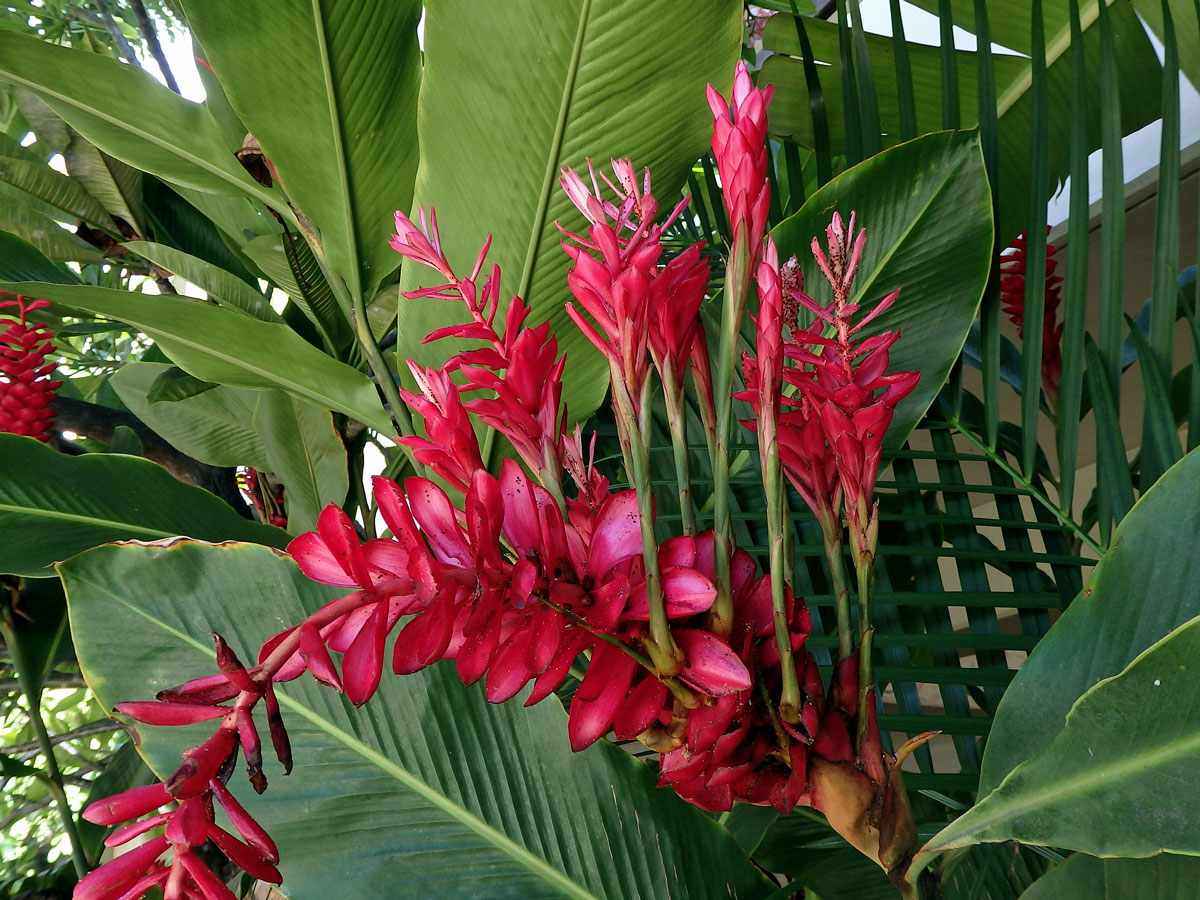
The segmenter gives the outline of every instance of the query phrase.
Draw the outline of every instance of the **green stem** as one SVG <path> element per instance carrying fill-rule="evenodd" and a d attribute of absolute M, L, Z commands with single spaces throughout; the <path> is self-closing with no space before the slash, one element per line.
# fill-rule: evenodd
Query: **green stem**
<path fill-rule="evenodd" d="M 781 664 L 782 680 L 779 716 L 791 725 L 800 722 L 800 692 L 793 656 L 785 598 L 786 573 L 784 507 L 786 502 L 775 429 L 776 410 L 763 409 L 759 437 L 766 440 L 763 472 L 767 511 L 771 586 L 775 636 Z"/>
<path fill-rule="evenodd" d="M 697 525 L 690 481 L 690 466 L 688 452 L 688 429 L 683 387 L 668 359 L 661 368 L 669 429 L 671 436 L 679 502 L 684 535 L 696 535 Z"/>
<path fill-rule="evenodd" d="M 644 645 L 659 675 L 664 678 L 676 675 L 683 665 L 683 655 L 671 634 L 661 587 L 661 574 L 657 557 L 658 546 L 655 534 L 654 504 L 649 469 L 649 431 L 651 424 L 651 413 L 649 400 L 650 380 L 646 377 L 639 398 L 639 408 L 635 409 L 623 375 L 612 365 L 612 391 L 629 480 L 637 495 L 645 574 L 645 583 L 650 619 L 650 635 Z"/>
<path fill-rule="evenodd" d="M 407 407 L 401 397 L 395 380 L 383 357 L 382 352 L 371 330 L 365 307 L 365 300 L 360 294 L 351 296 L 352 322 L 356 338 L 366 357 L 368 364 L 387 403 L 389 416 L 399 437 L 415 436 L 416 432 Z M 410 448 L 404 446 L 418 475 L 425 475 L 425 467 L 413 457 Z"/>
<path fill-rule="evenodd" d="M 1060 523 L 1073 533 L 1079 540 L 1099 555 L 1103 555 L 1105 549 L 1093 539 L 1066 513 L 1051 501 L 1045 492 L 1036 487 L 1031 480 L 1009 464 L 1001 454 L 991 448 L 965 428 L 957 418 L 949 417 L 945 420 L 955 431 L 963 436 L 980 450 L 989 460 L 1000 468 L 1019 485 L 1026 490 L 1030 497 L 1052 513 Z"/>
<path fill-rule="evenodd" d="M 856 746 L 861 749 L 866 736 L 868 718 L 865 710 L 871 688 L 874 682 L 873 667 L 873 597 L 875 578 L 875 573 L 873 553 L 870 551 L 857 554 L 856 567 L 858 587 L 860 644 L 859 649 L 857 740 Z"/>
<path fill-rule="evenodd" d="M 721 329 L 714 377 L 714 396 L 717 409 L 715 452 L 713 461 L 714 491 L 714 555 L 717 595 L 711 616 L 710 629 L 719 636 L 726 637 L 731 633 L 733 618 L 730 565 L 731 534 L 729 449 L 732 427 L 732 391 L 736 360 L 737 342 L 748 296 L 751 272 L 746 226 L 742 222 L 735 233 L 724 285 Z"/>
<path fill-rule="evenodd" d="M 40 706 L 41 688 L 30 669 L 19 642 L 16 628 L 9 622 L 4 622 L 2 630 L 16 668 L 19 683 L 29 708 L 28 714 L 38 745 L 46 761 L 45 782 L 54 800 L 64 831 L 70 844 L 72 859 L 78 876 L 82 878 L 89 873 L 89 866 L 77 828 L 74 814 L 65 793 L 63 778 L 54 751 L 53 744 L 41 715 Z"/>
<path fill-rule="evenodd" d="M 844 557 L 841 524 L 831 509 L 823 509 L 818 517 L 822 529 L 825 554 L 830 570 L 831 580 L 835 603 L 839 645 L 839 659 L 846 659 L 854 650 L 854 630 L 851 623 L 849 589 Z"/>

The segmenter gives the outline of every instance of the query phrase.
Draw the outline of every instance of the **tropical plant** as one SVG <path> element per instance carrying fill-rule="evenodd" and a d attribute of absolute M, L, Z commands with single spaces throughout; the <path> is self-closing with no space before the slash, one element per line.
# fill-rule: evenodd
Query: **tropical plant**
<path fill-rule="evenodd" d="M 6 815 L 30 826 L 11 892 L 67 886 L 100 863 L 108 825 L 155 813 L 106 837 L 151 838 L 83 879 L 76 896 L 221 896 L 279 876 L 293 896 L 400 891 L 426 896 L 1011 897 L 1064 888 L 1092 896 L 1166 897 L 1194 854 L 1191 806 L 1170 787 L 1195 765 L 1193 681 L 1187 678 L 1197 608 L 1186 562 L 1194 501 L 1195 269 L 1179 271 L 1179 72 L 1200 81 L 1198 9 L 1189 2 L 924 3 L 940 17 L 941 49 L 906 42 L 895 0 L 892 38 L 865 33 L 854 0 L 827 4 L 836 21 L 788 3 L 181 3 L 179 12 L 205 61 L 203 105 L 186 101 L 92 38 L 75 5 L 53 14 L 84 26 L 0 35 L 0 289 L 23 298 L 6 339 L 0 436 L 0 571 L 10 572 L 5 637 L 13 682 L 4 776 L 18 789 Z M 1126 318 L 1120 138 L 1162 116 L 1151 300 Z M 1104 156 L 1101 280 L 1091 302 L 1087 153 Z M 1056 179 L 1071 175 L 1066 248 L 1027 237 L 1044 231 Z M 96 710 L 117 706 L 153 775 L 119 733 L 89 731 Z M 771 52 L 722 99 L 743 39 Z M 290 776 L 262 764 L 253 708 Z M 52 693 L 77 661 L 94 695 Z M 228 776 L 239 747 L 261 799 Z M 610 185 L 569 172 L 617 159 Z M 978 51 L 953 51 L 953 25 L 978 36 Z M 528 711 L 502 702 L 533 682 Z M 399 679 L 381 675 L 387 635 Z M 1166 49 L 1160 66 L 1139 15 Z"/>

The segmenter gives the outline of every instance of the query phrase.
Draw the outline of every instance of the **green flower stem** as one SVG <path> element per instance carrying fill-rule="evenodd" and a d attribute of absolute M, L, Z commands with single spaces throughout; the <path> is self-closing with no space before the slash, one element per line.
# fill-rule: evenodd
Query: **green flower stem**
<path fill-rule="evenodd" d="M 839 659 L 846 659 L 854 650 L 854 629 L 851 623 L 849 589 L 843 551 L 842 529 L 840 521 L 829 508 L 823 508 L 817 517 L 822 529 L 825 554 L 829 565 L 836 610 L 836 615 L 839 645 Z"/>
<path fill-rule="evenodd" d="M 351 296 L 352 322 L 356 338 L 366 357 L 369 366 L 387 402 L 388 412 L 398 437 L 408 437 L 416 434 L 408 408 L 400 396 L 397 385 L 371 330 L 365 307 L 365 300 L 359 293 Z M 404 451 L 409 455 L 416 474 L 425 476 L 425 467 L 414 458 L 410 448 L 404 446 Z"/>
<path fill-rule="evenodd" d="M 770 409 L 764 404 L 759 425 L 759 441 L 765 444 L 763 455 L 763 473 L 767 512 L 772 605 L 773 605 L 775 638 L 780 657 L 782 676 L 781 694 L 778 709 L 780 718 L 791 725 L 800 722 L 800 693 L 793 655 L 785 598 L 786 547 L 785 524 L 785 508 L 786 499 L 779 457 L 779 450 L 776 431 L 778 408 Z"/>
<path fill-rule="evenodd" d="M 76 824 L 75 817 L 65 793 L 63 777 L 55 756 L 53 745 L 40 711 L 41 686 L 30 669 L 19 641 L 16 628 L 6 621 L 1 629 L 17 671 L 18 681 L 29 708 L 28 713 L 37 743 L 46 761 L 44 774 L 42 778 L 52 796 L 71 849 L 72 860 L 77 874 L 82 879 L 90 869 Z"/>
<path fill-rule="evenodd" d="M 697 525 L 690 481 L 690 467 L 688 455 L 688 433 L 683 384 L 679 380 L 669 360 L 665 360 L 661 370 L 669 429 L 671 437 L 683 533 L 688 536 L 697 534 Z"/>
<path fill-rule="evenodd" d="M 728 637 L 732 630 L 733 616 L 730 564 L 731 535 L 729 450 L 732 428 L 732 395 L 738 337 L 745 310 L 751 276 L 751 263 L 748 250 L 749 241 L 745 223 L 740 223 L 735 234 L 727 268 L 723 296 L 722 322 L 715 370 L 713 374 L 716 409 L 716 436 L 713 463 L 714 489 L 714 556 L 717 594 L 710 620 L 710 629 L 719 636 Z"/>
<path fill-rule="evenodd" d="M 642 386 L 638 409 L 635 409 L 622 372 L 612 363 L 612 391 L 629 481 L 636 491 L 642 542 L 646 589 L 650 619 L 650 636 L 644 645 L 660 677 L 666 678 L 678 674 L 684 662 L 683 655 L 671 634 L 661 587 L 661 574 L 657 557 L 658 546 L 655 534 L 654 504 L 649 467 L 649 442 L 652 419 L 650 405 L 650 379 L 646 378 Z"/>
<path fill-rule="evenodd" d="M 858 555 L 856 562 L 858 586 L 860 643 L 859 650 L 857 737 L 856 747 L 861 749 L 866 736 L 868 718 L 865 709 L 870 690 L 874 682 L 873 665 L 873 597 L 875 578 L 875 573 L 873 552 L 869 551 Z"/>
<path fill-rule="evenodd" d="M 1018 484 L 1027 491 L 1030 497 L 1052 513 L 1060 523 L 1073 533 L 1080 541 L 1099 555 L 1103 555 L 1105 549 L 1092 538 L 1072 519 L 1069 513 L 1059 507 L 1041 490 L 1034 485 L 1032 481 L 1007 462 L 1002 455 L 974 435 L 955 417 L 947 417 L 946 421 L 957 433 L 962 435 Z"/>

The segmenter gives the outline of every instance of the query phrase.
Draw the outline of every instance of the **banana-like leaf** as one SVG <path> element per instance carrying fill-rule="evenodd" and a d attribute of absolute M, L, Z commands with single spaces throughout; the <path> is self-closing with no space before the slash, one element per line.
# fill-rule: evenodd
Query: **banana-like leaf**
<path fill-rule="evenodd" d="M 271 785 L 264 797 L 243 800 L 279 844 L 285 891 L 295 900 L 382 896 L 452 900 L 459 898 L 694 898 L 700 900 L 765 897 L 773 889 L 719 824 L 655 785 L 648 768 L 604 742 L 580 754 L 569 753 L 563 712 L 552 699 L 533 708 L 486 704 L 479 687 L 463 688 L 452 665 L 443 664 L 404 679 L 387 674 L 377 695 L 361 710 L 305 676 L 278 689 L 296 761 L 289 778 L 268 766 Z M 82 668 L 102 705 L 152 696 L 158 689 L 214 669 L 209 631 L 220 632 L 245 659 L 282 624 L 296 622 L 341 592 L 306 580 L 292 562 L 262 547 L 168 542 L 159 545 L 104 547 L 61 566 Z M 180 750 L 205 737 L 201 729 L 140 728 L 142 753 L 161 776 L 177 768 Z M 249 788 L 236 775 L 229 785 L 245 799 Z"/>
<path fill-rule="evenodd" d="M 244 466 L 270 471 L 266 446 L 253 427 L 255 405 L 262 392 L 228 387 L 222 385 L 186 398 L 167 402 L 151 402 L 148 397 L 151 387 L 171 367 L 165 364 L 140 362 L 123 365 L 108 382 L 130 411 L 178 450 L 208 465 L 227 467 Z"/>
<path fill-rule="evenodd" d="M 199 379 L 232 386 L 256 389 L 278 388 L 320 407 L 340 411 L 388 436 L 394 430 L 370 380 L 365 375 L 308 344 L 286 325 L 262 321 L 240 313 L 180 296 L 156 296 L 91 286 L 67 286 L 26 283 L 0 283 L 0 289 L 38 296 L 73 309 L 122 321 L 139 329 L 155 339 L 176 364 Z"/>
<path fill-rule="evenodd" d="M 207 292 L 210 298 L 228 308 L 240 311 L 266 322 L 278 322 L 282 321 L 263 294 L 250 287 L 245 281 L 224 269 L 172 247 L 145 241 L 135 241 L 124 244 L 128 249 L 173 274 L 178 275 Z"/>
<path fill-rule="evenodd" d="M 203 106 L 187 101 L 153 79 L 146 71 L 94 53 L 53 46 L 35 37 L 0 31 L 0 77 L 33 91 L 65 121 L 97 147 L 131 165 L 183 186 L 220 193 L 252 196 L 290 217 L 291 213 L 278 194 L 254 182 L 224 144 L 216 125 Z"/>
<path fill-rule="evenodd" d="M 1200 613 L 1200 578 L 1194 538 L 1200 531 L 1200 453 L 1193 451 L 1176 464 L 1141 498 L 1116 531 L 1110 548 L 1097 565 L 1081 594 L 1056 623 L 1018 673 L 998 709 L 984 757 L 980 785 L 981 797 L 993 791 L 1018 765 L 1049 745 L 1061 729 L 1065 715 L 1082 694 L 1102 679 L 1114 676 L 1154 642 Z"/>
<path fill-rule="evenodd" d="M 55 261 L 101 262 L 104 256 L 97 249 L 70 232 L 63 229 L 49 211 L 45 212 L 28 202 L 25 196 L 6 185 L 0 185 L 0 231 L 11 233 L 35 247 L 39 253 Z"/>
<path fill-rule="evenodd" d="M 422 4 L 408 0 L 359 0 L 280 5 L 272 0 L 203 0 L 183 3 L 190 25 L 239 117 L 261 145 L 303 224 L 309 221 L 319 234 L 330 268 L 346 282 L 352 293 L 371 295 L 381 280 L 396 269 L 401 259 L 388 245 L 394 211 L 409 209 L 417 164 L 416 112 L 421 66 L 416 30 Z M 246 20 L 269 22 L 270 28 L 245 28 Z"/>
<path fill-rule="evenodd" d="M 898 446 L 920 419 L 940 389 L 963 346 L 988 279 L 993 235 L 990 217 L 990 194 L 976 133 L 963 131 L 931 134 L 887 150 L 845 172 L 810 197 L 799 212 L 778 225 L 772 232 L 783 260 L 796 253 L 805 277 L 806 291 L 820 302 L 828 302 L 830 291 L 814 261 L 809 244 L 818 235 L 825 246 L 824 230 L 836 209 L 846 221 L 856 211 L 858 227 L 866 228 L 866 247 L 854 288 L 854 301 L 867 309 L 898 287 L 902 293 L 893 306 L 866 327 L 870 334 L 901 327 L 903 334 L 891 350 L 891 371 L 921 371 L 921 379 L 914 391 L 899 404 L 888 436 L 888 446 Z"/>
<path fill-rule="evenodd" d="M 31 438 L 0 433 L 0 529 L 5 537 L 0 543 L 0 572 L 31 577 L 52 577 L 51 564 L 108 541 L 127 539 L 153 540 L 183 534 L 209 540 L 246 540 L 282 547 L 289 537 L 282 530 L 247 520 L 211 494 L 173 479 L 162 467 L 147 460 L 115 454 L 88 454 L 77 457 L 62 455 Z"/>
<path fill-rule="evenodd" d="M 1194 775 L 1200 768 L 1200 700 L 1194 668 L 1200 656 L 1200 615 L 1145 650 L 1124 671 L 1091 687 L 1073 706 L 1061 731 L 1045 749 L 1013 770 L 999 786 L 932 839 L 921 852 L 937 852 L 981 842 L 1008 840 L 1061 847 L 1101 856 L 1147 857 L 1163 851 L 1200 855 L 1200 791 Z"/>
<path fill-rule="evenodd" d="M 728 94 L 741 35 L 741 4 L 723 0 L 683 4 L 662 0 L 516 0 L 497 5 L 457 0 L 428 5 L 425 32 L 425 70 L 419 106 L 420 159 L 414 204 L 437 207 L 443 248 L 458 272 L 467 275 L 487 234 L 495 236 L 490 259 L 504 271 L 504 294 L 521 294 L 532 306 L 531 325 L 549 319 L 568 360 L 563 394 L 572 419 L 584 420 L 598 407 L 607 387 L 607 366 L 565 314 L 567 260 L 555 220 L 579 234 L 585 223 L 557 184 L 560 166 L 586 170 L 586 158 L 605 169 L 610 157 L 630 157 L 637 167 L 650 166 L 661 211 L 671 209 L 692 164 L 711 139 L 711 115 L 703 98 L 706 81 Z M 435 366 L 449 357 L 451 344 L 418 345 L 433 329 L 468 318 L 460 306 L 400 299 L 398 354 Z M 405 264 L 400 281 L 404 290 L 437 283 L 438 275 L 422 266 Z"/>
<path fill-rule="evenodd" d="M 1083 854 L 1075 854 L 1040 879 L 1021 895 L 1020 900 L 1190 900 L 1195 895 L 1196 885 L 1200 879 L 1200 858 L 1163 854 L 1147 859 L 1101 859 Z"/>

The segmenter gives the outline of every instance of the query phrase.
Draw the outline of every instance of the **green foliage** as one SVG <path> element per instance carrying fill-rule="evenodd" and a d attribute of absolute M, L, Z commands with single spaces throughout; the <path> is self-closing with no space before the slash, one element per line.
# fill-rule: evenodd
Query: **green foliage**
<path fill-rule="evenodd" d="M 213 540 L 247 539 L 282 547 L 288 538 L 282 531 L 244 519 L 207 492 L 178 482 L 159 466 L 144 460 L 117 455 L 89 455 L 74 457 L 59 454 L 34 439 L 0 433 L 0 457 L 5 461 L 0 471 L 0 525 L 7 537 L 0 548 L 0 572 L 36 577 L 51 577 L 50 565 L 96 545 L 115 540 L 156 540 L 182 534 Z"/>

